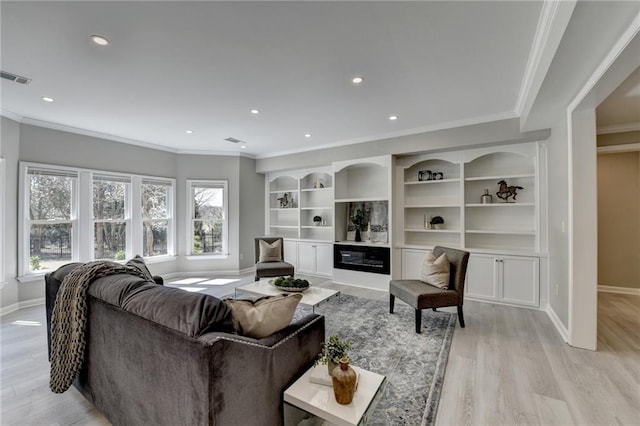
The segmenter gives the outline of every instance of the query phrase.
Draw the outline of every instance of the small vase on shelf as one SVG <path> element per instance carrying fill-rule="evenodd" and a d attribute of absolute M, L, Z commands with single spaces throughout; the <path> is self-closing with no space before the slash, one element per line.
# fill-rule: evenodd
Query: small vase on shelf
<path fill-rule="evenodd" d="M 360 230 L 358 229 L 356 229 L 355 234 L 355 240 L 356 242 L 360 242 L 362 241 L 361 238 Z"/>
<path fill-rule="evenodd" d="M 485 188 L 484 193 L 481 197 L 481 203 L 484 204 L 491 204 L 492 202 L 492 196 L 489 194 L 489 190 Z"/>
<path fill-rule="evenodd" d="M 336 400 L 339 404 L 346 405 L 351 403 L 353 399 L 355 391 L 357 378 L 355 371 L 349 365 L 349 358 L 342 358 L 338 367 L 335 368 L 332 373 L 332 378 L 334 393 Z"/>

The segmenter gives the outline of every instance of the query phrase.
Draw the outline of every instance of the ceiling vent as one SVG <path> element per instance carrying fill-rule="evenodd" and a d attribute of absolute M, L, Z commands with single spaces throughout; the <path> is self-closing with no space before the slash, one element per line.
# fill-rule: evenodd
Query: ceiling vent
<path fill-rule="evenodd" d="M 29 84 L 31 80 L 30 78 L 25 77 L 14 74 L 4 71 L 0 70 L 0 77 L 17 83 L 24 84 Z"/>
<path fill-rule="evenodd" d="M 240 143 L 242 143 L 242 141 L 238 139 L 231 137 L 227 137 L 229 138 L 223 139 L 225 140 L 235 144 Z"/>

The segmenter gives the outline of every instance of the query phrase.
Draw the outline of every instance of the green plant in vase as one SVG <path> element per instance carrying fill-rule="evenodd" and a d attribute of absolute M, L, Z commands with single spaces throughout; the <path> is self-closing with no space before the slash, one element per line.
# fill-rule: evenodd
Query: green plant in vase
<path fill-rule="evenodd" d="M 341 340 L 337 334 L 329 337 L 326 341 L 321 343 L 321 351 L 315 364 L 328 365 L 328 372 L 330 376 L 333 370 L 338 366 L 340 359 L 344 358 L 348 358 L 348 354 L 351 349 L 351 345 L 350 342 Z"/>
<path fill-rule="evenodd" d="M 351 215 L 351 220 L 356 230 L 355 241 L 360 243 L 361 239 L 360 231 L 364 231 L 368 222 L 368 218 L 366 213 L 362 209 L 358 209 Z"/>

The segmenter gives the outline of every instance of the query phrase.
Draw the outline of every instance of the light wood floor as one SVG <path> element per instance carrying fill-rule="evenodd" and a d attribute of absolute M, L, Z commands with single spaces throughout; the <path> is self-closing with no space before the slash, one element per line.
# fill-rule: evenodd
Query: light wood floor
<path fill-rule="evenodd" d="M 602 293 L 599 297 L 598 352 L 593 352 L 572 348 L 563 343 L 545 313 L 539 311 L 507 307 L 469 301 L 465 303 L 466 328 L 455 331 L 437 417 L 437 425 L 557 425 L 631 425 L 640 424 L 640 297 Z M 109 425 L 107 421 L 73 388 L 61 395 L 51 393 L 48 388 L 49 365 L 47 359 L 44 306 L 36 306 L 5 315 L 0 322 L 1 404 L 0 425 Z M 356 296 L 387 300 L 387 293 L 333 284 L 325 280 L 313 279 L 313 284 L 337 289 Z"/>

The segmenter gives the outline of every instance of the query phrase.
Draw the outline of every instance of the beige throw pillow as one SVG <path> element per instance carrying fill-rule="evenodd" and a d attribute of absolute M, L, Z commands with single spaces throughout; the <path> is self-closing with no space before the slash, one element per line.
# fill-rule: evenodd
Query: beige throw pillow
<path fill-rule="evenodd" d="M 436 258 L 433 252 L 429 251 L 426 256 L 422 266 L 421 281 L 434 286 L 444 289 L 449 288 L 450 270 L 450 265 L 447 257 L 445 253 Z"/>
<path fill-rule="evenodd" d="M 238 334 L 254 338 L 261 338 L 266 337 L 284 328 L 290 324 L 298 304 L 303 296 L 300 294 L 290 294 L 270 297 L 266 297 L 255 300 L 236 300 L 230 299 L 224 300 L 232 310 L 232 314 L 234 326 Z"/>
<path fill-rule="evenodd" d="M 259 240 L 259 246 L 260 250 L 259 262 L 278 262 L 282 261 L 281 252 L 281 248 L 282 240 L 277 240 L 270 244 L 263 240 Z"/>

